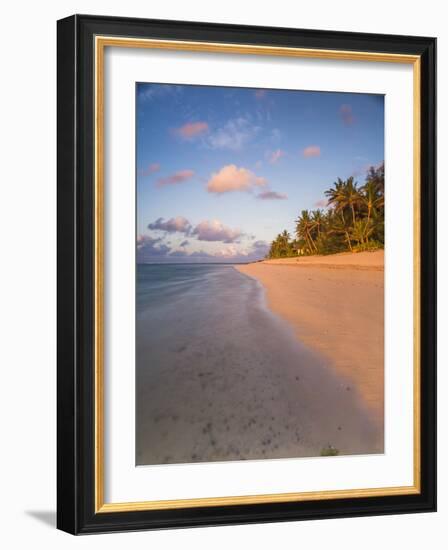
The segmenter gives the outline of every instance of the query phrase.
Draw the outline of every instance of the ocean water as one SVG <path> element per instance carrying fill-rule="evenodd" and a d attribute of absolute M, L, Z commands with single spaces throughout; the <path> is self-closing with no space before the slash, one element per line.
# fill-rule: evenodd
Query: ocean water
<path fill-rule="evenodd" d="M 231 265 L 159 265 L 139 264 L 137 268 L 136 325 L 136 465 L 311 456 L 318 456 L 323 448 L 332 446 L 347 454 L 373 452 L 377 450 L 369 433 L 369 421 L 358 401 L 355 391 L 347 392 L 347 382 L 335 376 L 324 360 L 300 343 L 290 327 L 267 308 L 263 287 L 255 280 L 241 273 Z"/>

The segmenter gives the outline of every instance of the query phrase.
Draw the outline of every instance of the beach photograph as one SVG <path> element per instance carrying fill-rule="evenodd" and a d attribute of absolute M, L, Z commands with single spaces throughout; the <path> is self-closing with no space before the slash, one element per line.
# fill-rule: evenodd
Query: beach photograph
<path fill-rule="evenodd" d="M 136 466 L 253 460 L 335 457 L 384 453 L 384 256 L 385 234 L 384 95 L 371 94 L 149 83 L 136 83 L 136 215 L 135 460 Z"/>

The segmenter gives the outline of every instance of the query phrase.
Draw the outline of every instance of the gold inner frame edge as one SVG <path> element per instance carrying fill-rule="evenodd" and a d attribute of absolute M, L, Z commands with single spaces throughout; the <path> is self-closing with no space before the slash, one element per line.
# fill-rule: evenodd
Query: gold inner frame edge
<path fill-rule="evenodd" d="M 421 490 L 421 436 L 420 413 L 421 401 L 420 368 L 420 275 L 421 264 L 420 251 L 421 134 L 420 130 L 421 114 L 421 56 L 384 53 L 266 46 L 187 41 L 128 38 L 109 36 L 96 36 L 94 43 L 95 69 L 94 82 L 95 126 L 95 167 L 94 196 L 95 228 L 94 325 L 95 329 L 94 346 L 94 394 L 95 398 L 94 445 L 95 453 L 94 478 L 94 513 L 103 513 L 205 507 L 214 506 L 308 501 L 419 494 Z M 413 277 L 414 316 L 413 383 L 413 428 L 414 449 L 413 485 L 405 486 L 252 495 L 132 502 L 104 503 L 104 51 L 106 47 L 138 48 L 216 53 L 227 53 L 339 60 L 379 62 L 413 64 L 413 228 L 414 254 Z"/>

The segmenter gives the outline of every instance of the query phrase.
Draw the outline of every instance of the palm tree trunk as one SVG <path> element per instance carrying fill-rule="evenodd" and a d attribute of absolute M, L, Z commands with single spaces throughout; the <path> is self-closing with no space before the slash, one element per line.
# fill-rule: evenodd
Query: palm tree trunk
<path fill-rule="evenodd" d="M 353 226 L 355 226 L 355 223 L 356 221 L 354 207 L 353 203 L 352 202 L 351 207 L 353 222 Z"/>
<path fill-rule="evenodd" d="M 308 251 L 311 253 L 313 252 L 311 244 L 309 240 L 307 232 L 306 231 L 304 237 L 305 239 Z"/>
<path fill-rule="evenodd" d="M 372 206 L 370 202 L 369 201 L 368 207 L 368 211 L 367 222 L 365 227 L 366 239 L 366 243 L 370 242 L 369 241 L 369 236 L 368 238 L 367 233 L 370 223 L 371 212 Z"/>
<path fill-rule="evenodd" d="M 346 236 L 350 251 L 353 252 L 353 249 L 351 243 L 350 237 L 348 232 L 346 230 Z"/>
<path fill-rule="evenodd" d="M 309 239 L 312 244 L 315 251 L 317 251 L 317 248 L 309 232 L 309 230 L 307 230 L 307 234 Z"/>

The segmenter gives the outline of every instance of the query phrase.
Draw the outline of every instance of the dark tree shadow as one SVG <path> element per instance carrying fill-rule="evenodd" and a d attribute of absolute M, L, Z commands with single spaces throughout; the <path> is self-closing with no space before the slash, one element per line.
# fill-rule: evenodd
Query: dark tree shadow
<path fill-rule="evenodd" d="M 56 528 L 56 511 L 52 510 L 26 510 L 25 513 L 46 525 L 53 528 Z"/>

